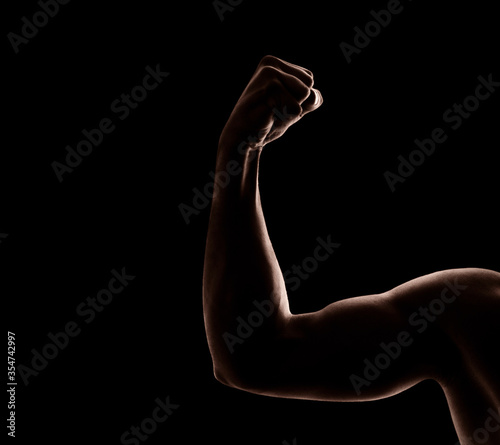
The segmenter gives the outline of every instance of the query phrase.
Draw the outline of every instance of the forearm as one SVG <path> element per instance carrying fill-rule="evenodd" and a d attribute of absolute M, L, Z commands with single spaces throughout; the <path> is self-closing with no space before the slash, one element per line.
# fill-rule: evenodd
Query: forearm
<path fill-rule="evenodd" d="M 261 205 L 258 184 L 258 171 L 261 151 L 238 150 L 236 145 L 219 146 L 216 174 L 224 170 L 229 162 L 239 167 L 240 173 L 231 177 L 227 184 L 223 187 L 217 183 L 213 199 L 208 231 L 204 268 L 203 297 L 206 331 L 216 373 L 229 378 L 238 372 L 238 368 L 248 356 L 253 345 L 262 352 L 261 346 L 269 347 L 289 315 L 288 304 L 283 278 L 267 232 Z M 241 338 L 237 331 L 241 319 L 248 323 L 251 312 L 258 311 L 257 306 L 265 308 L 255 320 L 251 338 Z"/>
<path fill-rule="evenodd" d="M 267 232 L 259 196 L 258 173 L 261 150 L 265 145 L 282 136 L 287 129 L 308 113 L 318 108 L 322 102 L 321 94 L 313 86 L 314 81 L 311 71 L 271 56 L 264 56 L 235 106 L 221 135 L 217 158 L 216 173 L 225 179 L 220 185 L 216 181 L 207 239 L 203 286 L 205 324 L 216 375 L 220 380 L 236 386 L 249 375 L 253 385 L 259 376 L 268 375 L 283 352 L 283 339 L 291 320 L 284 281 Z M 276 110 L 284 111 L 277 115 Z"/>

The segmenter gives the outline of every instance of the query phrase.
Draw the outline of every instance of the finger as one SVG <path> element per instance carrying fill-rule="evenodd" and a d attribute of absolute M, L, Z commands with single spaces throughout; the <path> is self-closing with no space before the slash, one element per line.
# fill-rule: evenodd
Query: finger
<path fill-rule="evenodd" d="M 261 61 L 259 65 L 262 66 L 271 66 L 276 68 L 280 70 L 301 80 L 304 84 L 310 88 L 314 85 L 314 80 L 312 72 L 306 69 L 299 66 L 283 60 L 273 56 L 265 56 Z"/>
<path fill-rule="evenodd" d="M 286 88 L 282 88 L 279 93 L 274 96 L 273 101 L 272 114 L 273 112 L 273 119 L 276 126 L 288 125 L 298 120 L 303 112 L 302 107 L 291 93 Z"/>
<path fill-rule="evenodd" d="M 290 74 L 284 72 L 274 67 L 266 66 L 261 68 L 260 75 L 266 77 L 271 84 L 276 81 L 283 86 L 292 94 L 299 104 L 306 100 L 310 94 L 310 88 L 303 82 L 298 78 Z"/>
<path fill-rule="evenodd" d="M 309 97 L 301 104 L 302 110 L 302 115 L 304 115 L 310 112 L 315 110 L 321 106 L 323 102 L 323 98 L 319 90 L 314 88 L 311 88 Z"/>
<path fill-rule="evenodd" d="M 284 65 L 291 67 L 289 68 L 294 68 L 299 70 L 301 72 L 306 74 L 308 78 L 312 79 L 312 84 L 309 86 L 311 87 L 313 86 L 314 80 L 314 76 L 312 72 L 308 69 L 293 63 L 280 59 L 277 60 L 281 61 Z"/>
<path fill-rule="evenodd" d="M 272 122 L 267 132 L 266 139 L 266 143 L 267 143 L 278 138 L 285 133 L 287 129 L 300 119 L 302 114 L 302 108 L 295 98 L 286 88 L 281 87 L 279 94 L 274 95 L 272 101 L 273 105 L 272 112 Z"/>

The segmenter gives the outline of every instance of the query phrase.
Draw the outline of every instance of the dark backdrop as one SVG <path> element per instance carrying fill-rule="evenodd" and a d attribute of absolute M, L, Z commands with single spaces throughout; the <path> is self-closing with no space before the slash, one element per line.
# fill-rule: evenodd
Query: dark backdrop
<path fill-rule="evenodd" d="M 7 36 L 3 42 L 9 74 L 5 81 L 4 141 L 1 164 L 3 189 L 0 252 L 9 331 L 16 332 L 16 364 L 26 366 L 17 376 L 16 437 L 20 444 L 34 436 L 52 443 L 120 443 L 123 432 L 150 416 L 159 397 L 180 406 L 148 439 L 148 443 L 292 444 L 383 442 L 387 444 L 455 444 L 456 438 L 442 391 L 429 381 L 390 399 L 360 404 L 283 400 L 257 396 L 226 388 L 213 378 L 202 315 L 202 269 L 209 205 L 185 222 L 178 205 L 193 205 L 194 189 L 202 190 L 211 179 L 219 135 L 232 108 L 263 55 L 270 54 L 311 69 L 324 98 L 323 106 L 266 149 L 262 161 L 261 180 L 262 198 L 270 234 L 283 270 L 311 255 L 319 236 L 341 243 L 341 247 L 290 295 L 292 311 L 312 311 L 341 298 L 383 291 L 412 278 L 441 269 L 473 266 L 500 270 L 497 205 L 500 180 L 494 155 L 498 148 L 498 92 L 485 100 L 456 131 L 442 121 L 444 111 L 474 93 L 480 75 L 499 80 L 497 33 L 491 2 L 462 3 L 402 0 L 403 11 L 348 63 L 339 46 L 342 41 L 353 44 L 355 26 L 363 27 L 372 19 L 369 12 L 387 8 L 387 1 L 325 3 L 321 2 L 244 1 L 220 19 L 212 2 L 68 2 L 16 53 Z M 444 128 L 449 138 L 392 192 L 383 174 L 387 171 L 397 173 L 400 155 L 408 159 L 416 139 L 429 138 L 434 127 Z M 95 129 L 103 118 L 111 118 L 115 129 L 59 183 L 51 163 L 64 161 L 67 144 L 74 147 L 82 138 L 82 129 Z M 122 120 L 110 108 L 112 102 L 141 83 L 147 68 L 158 66 L 170 75 Z M 81 304 L 107 286 L 114 269 L 136 277 L 90 320 L 81 315 Z M 25 374 L 35 355 L 72 320 L 80 330 L 54 357 L 38 364 L 38 375 Z M 30 19 L 42 7 L 33 0 L 13 5 L 6 31 L 20 34 L 24 16 Z"/>

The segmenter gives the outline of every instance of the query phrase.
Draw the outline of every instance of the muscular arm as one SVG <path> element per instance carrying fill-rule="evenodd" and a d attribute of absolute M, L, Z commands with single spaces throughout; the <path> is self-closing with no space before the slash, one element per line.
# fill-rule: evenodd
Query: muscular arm
<path fill-rule="evenodd" d="M 322 104 L 321 94 L 313 87 L 312 74 L 307 70 L 269 56 L 264 58 L 238 102 L 220 138 L 215 170 L 220 174 L 228 169 L 239 172 L 228 181 L 216 185 L 208 231 L 203 286 L 205 325 L 216 378 L 229 386 L 265 395 L 323 400 L 367 400 L 390 396 L 428 378 L 441 379 L 443 360 L 449 362 L 453 346 L 444 326 L 470 285 L 462 281 L 463 271 L 444 271 L 413 280 L 386 293 L 346 299 L 332 304 L 317 312 L 297 315 L 290 313 L 284 281 L 267 232 L 259 196 L 258 175 L 260 156 L 264 146 L 284 133 L 288 127 Z M 286 120 L 275 119 L 275 109 L 285 112 Z M 441 310 L 439 299 L 446 309 L 432 320 L 434 311 Z"/>
<path fill-rule="evenodd" d="M 288 71 L 298 73 L 300 79 L 268 64 L 272 61 L 275 66 L 280 66 L 283 62 L 266 59 L 262 61 L 249 85 L 242 95 L 221 136 L 217 155 L 216 176 L 228 170 L 239 171 L 224 187 L 216 183 L 212 206 L 207 240 L 203 286 L 205 323 L 216 377 L 225 383 L 242 386 L 247 375 L 254 371 L 260 355 L 271 348 L 274 340 L 281 335 L 291 316 L 289 310 L 283 278 L 268 235 L 261 206 L 258 185 L 258 167 L 263 146 L 287 128 L 275 124 L 273 109 L 287 107 L 287 111 L 303 112 L 298 103 L 310 98 L 312 79 L 308 73 L 292 66 L 287 66 Z M 239 317 L 246 319 L 258 306 L 264 308 L 265 317 L 253 335 L 242 344 L 236 339 Z M 298 101 L 292 94 L 298 95 Z"/>

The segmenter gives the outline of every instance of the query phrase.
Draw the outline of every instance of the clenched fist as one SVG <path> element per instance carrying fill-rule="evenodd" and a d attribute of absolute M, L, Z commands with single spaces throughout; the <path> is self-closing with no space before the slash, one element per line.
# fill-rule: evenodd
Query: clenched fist
<path fill-rule="evenodd" d="M 241 95 L 226 124 L 220 138 L 219 144 L 223 146 L 234 146 L 244 141 L 251 140 L 250 148 L 258 149 L 283 135 L 288 128 L 308 113 L 316 109 L 322 104 L 323 100 L 320 92 L 313 87 L 314 81 L 312 72 L 306 69 L 282 60 L 276 57 L 267 55 L 262 59 L 249 83 Z"/>

